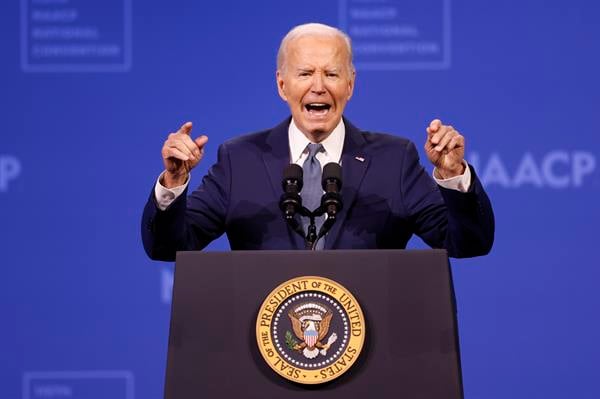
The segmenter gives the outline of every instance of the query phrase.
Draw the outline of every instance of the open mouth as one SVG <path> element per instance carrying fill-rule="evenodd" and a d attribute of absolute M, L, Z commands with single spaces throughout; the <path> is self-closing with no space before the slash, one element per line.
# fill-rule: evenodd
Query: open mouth
<path fill-rule="evenodd" d="M 312 115 L 319 116 L 326 115 L 331 107 L 331 105 L 330 104 L 322 103 L 309 103 L 305 105 L 305 109 Z"/>

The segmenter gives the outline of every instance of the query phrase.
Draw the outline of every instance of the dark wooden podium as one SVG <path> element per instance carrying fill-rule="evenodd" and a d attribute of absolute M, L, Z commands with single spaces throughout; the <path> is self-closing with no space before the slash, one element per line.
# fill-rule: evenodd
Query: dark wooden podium
<path fill-rule="evenodd" d="M 445 250 L 406 251 L 396 250 L 338 250 L 334 251 L 274 251 L 182 252 L 177 254 L 166 377 L 165 399 L 208 398 L 411 398 L 451 399 L 463 397 L 453 288 L 447 256 Z M 269 368 L 259 352 L 256 340 L 256 319 L 259 308 L 269 292 L 286 280 L 305 275 L 322 276 L 336 281 L 351 291 L 359 302 L 366 320 L 366 338 L 362 352 L 354 365 L 342 377 L 321 385 L 300 385 L 284 379 Z"/>

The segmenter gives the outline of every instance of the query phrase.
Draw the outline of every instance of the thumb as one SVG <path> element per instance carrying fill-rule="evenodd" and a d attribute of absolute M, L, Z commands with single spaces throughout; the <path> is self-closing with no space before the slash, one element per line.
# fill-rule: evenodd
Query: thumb
<path fill-rule="evenodd" d="M 205 135 L 203 135 L 195 139 L 194 140 L 195 144 L 201 149 L 205 146 L 208 141 L 208 137 Z"/>

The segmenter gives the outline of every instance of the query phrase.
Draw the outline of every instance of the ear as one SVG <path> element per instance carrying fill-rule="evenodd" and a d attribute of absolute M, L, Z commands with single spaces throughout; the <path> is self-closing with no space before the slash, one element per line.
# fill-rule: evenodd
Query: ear
<path fill-rule="evenodd" d="M 279 70 L 277 70 L 276 73 L 276 80 L 279 96 L 286 102 L 288 101 L 287 96 L 285 92 L 285 82 L 283 77 L 283 73 Z"/>
<path fill-rule="evenodd" d="M 348 95 L 347 100 L 350 100 L 353 94 L 354 87 L 356 75 L 356 72 L 353 70 L 350 78 L 348 82 Z"/>

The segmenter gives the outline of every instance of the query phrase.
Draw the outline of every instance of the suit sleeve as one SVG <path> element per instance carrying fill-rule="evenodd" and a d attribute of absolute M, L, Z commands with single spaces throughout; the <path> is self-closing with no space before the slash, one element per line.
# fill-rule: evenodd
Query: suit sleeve
<path fill-rule="evenodd" d="M 494 239 L 495 222 L 493 212 L 490 201 L 481 184 L 473 168 L 469 166 L 472 178 L 471 185 L 466 193 L 440 187 L 429 175 L 420 163 L 416 149 L 412 142 L 407 145 L 402 167 L 401 198 L 405 213 L 411 222 L 415 233 L 433 248 L 445 248 L 448 252 L 449 256 L 457 258 L 478 256 L 487 254 L 491 249 Z"/>
<path fill-rule="evenodd" d="M 211 167 L 200 185 L 191 195 L 187 196 L 187 190 L 173 201 L 168 208 L 162 211 L 158 208 L 153 189 L 145 206 L 142 218 L 142 238 L 145 251 L 152 260 L 175 261 L 176 251 L 193 250 L 201 250 L 225 232 L 225 223 L 228 207 L 230 188 L 230 163 L 226 145 L 219 146 L 217 163 Z"/>

